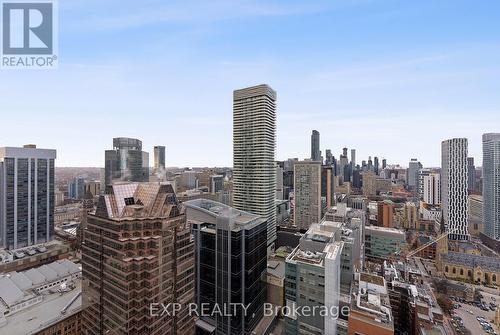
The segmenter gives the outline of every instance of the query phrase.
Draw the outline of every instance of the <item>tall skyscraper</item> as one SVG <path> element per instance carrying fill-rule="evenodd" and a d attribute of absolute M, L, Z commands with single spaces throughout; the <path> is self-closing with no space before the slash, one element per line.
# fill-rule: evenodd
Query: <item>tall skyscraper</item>
<path fill-rule="evenodd" d="M 353 169 L 356 167 L 356 151 L 355 149 L 351 149 L 351 165 Z"/>
<path fill-rule="evenodd" d="M 428 204 L 435 205 L 441 205 L 441 185 L 440 174 L 435 172 L 430 172 L 425 175 L 423 175 L 422 180 L 422 185 L 421 189 L 423 194 L 421 194 L 423 202 Z"/>
<path fill-rule="evenodd" d="M 165 168 L 165 146 L 155 146 L 154 149 L 154 169 L 156 170 L 160 170 Z"/>
<path fill-rule="evenodd" d="M 387 161 L 384 157 L 382 160 L 382 169 L 385 169 L 387 166 Z"/>
<path fill-rule="evenodd" d="M 85 179 L 82 177 L 74 177 L 68 184 L 68 197 L 71 199 L 83 199 L 85 195 Z"/>
<path fill-rule="evenodd" d="M 194 317 L 188 313 L 188 305 L 194 302 L 194 244 L 191 238 L 191 231 L 185 215 L 181 212 L 172 186 L 153 183 L 129 183 L 110 185 L 110 193 L 100 197 L 95 214 L 88 215 L 82 248 L 83 284 L 83 305 L 82 322 L 83 334 L 149 334 L 153 335 L 170 334 L 194 334 Z M 181 310 L 174 314 L 163 313 L 162 306 L 170 306 L 175 303 L 180 304 Z"/>
<path fill-rule="evenodd" d="M 321 161 L 320 141 L 320 134 L 317 130 L 313 130 L 312 132 L 311 139 L 311 160 L 316 161 Z"/>
<path fill-rule="evenodd" d="M 268 247 L 271 247 L 276 239 L 276 216 L 275 201 L 276 179 L 275 159 L 276 137 L 276 92 L 267 85 L 260 85 L 234 91 L 233 98 L 233 204 L 236 209 L 249 212 L 264 217 L 267 221 Z"/>
<path fill-rule="evenodd" d="M 419 170 L 422 168 L 422 164 L 415 158 L 412 158 L 409 164 L 407 180 L 407 183 L 410 189 L 415 189 L 413 188 L 417 187 L 418 175 Z"/>
<path fill-rule="evenodd" d="M 307 230 L 311 224 L 318 223 L 321 219 L 321 163 L 314 161 L 302 161 L 295 164 L 294 179 L 295 177 L 295 199 L 294 222 L 297 227 L 302 230 Z"/>
<path fill-rule="evenodd" d="M 106 186 L 110 185 L 115 181 L 126 181 L 139 182 L 148 181 L 149 177 L 149 154 L 142 151 L 142 143 L 139 139 L 125 138 L 113 138 L 113 150 L 105 150 L 105 182 Z"/>
<path fill-rule="evenodd" d="M 258 331 L 253 332 L 263 315 L 266 296 L 266 283 L 260 279 L 266 274 L 267 262 L 267 226 L 266 219 L 260 216 L 238 210 L 223 204 L 208 199 L 197 199 L 185 202 L 187 220 L 192 227 L 196 249 L 195 273 L 196 279 L 196 300 L 197 306 L 208 306 L 212 310 L 216 304 L 221 309 L 235 312 L 232 317 L 219 315 L 202 316 L 197 323 L 199 328 L 206 329 L 207 324 L 214 328 L 212 334 L 230 335 L 235 334 L 257 334 Z M 249 308 L 245 313 L 240 306 L 245 306 Z M 238 306 L 235 311 L 231 306 Z M 204 335 L 209 332 L 199 332 Z"/>
<path fill-rule="evenodd" d="M 6 147 L 0 149 L 0 246 L 10 249 L 15 249 L 46 242 L 52 240 L 54 231 L 54 207 L 55 203 L 54 182 L 56 151 L 47 149 L 38 149 L 33 145 L 28 145 L 22 148 Z"/>
<path fill-rule="evenodd" d="M 330 149 L 326 149 L 326 154 L 325 152 L 326 160 L 325 164 L 328 165 L 332 165 L 333 163 L 333 157 L 332 153 Z"/>
<path fill-rule="evenodd" d="M 467 158 L 468 172 L 468 190 L 471 191 L 475 191 L 476 189 L 475 184 L 476 184 L 475 180 L 476 178 L 476 174 L 474 162 L 474 157 L 469 157 Z"/>
<path fill-rule="evenodd" d="M 466 138 L 454 138 L 442 142 L 442 163 L 441 176 L 442 208 L 445 226 L 447 231 L 452 232 L 448 237 L 452 240 L 467 240 L 469 237 L 467 222 L 468 209 L 467 192 L 467 161 L 468 143 Z"/>
<path fill-rule="evenodd" d="M 500 240 L 500 133 L 488 133 L 483 135 L 483 204 L 484 226 L 484 233 L 492 239 Z"/>
<path fill-rule="evenodd" d="M 379 161 L 378 157 L 374 157 L 374 170 L 375 174 L 377 174 L 378 176 L 379 172 Z"/>

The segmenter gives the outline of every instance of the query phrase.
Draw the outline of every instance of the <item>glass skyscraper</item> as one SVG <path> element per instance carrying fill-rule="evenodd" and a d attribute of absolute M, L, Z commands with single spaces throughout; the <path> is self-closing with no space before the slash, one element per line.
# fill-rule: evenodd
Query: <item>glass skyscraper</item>
<path fill-rule="evenodd" d="M 33 144 L 22 148 L 5 147 L 0 149 L 0 245 L 9 249 L 16 249 L 49 241 L 53 238 L 54 226 L 54 182 L 56 150 L 38 149 Z"/>
<path fill-rule="evenodd" d="M 147 152 L 142 152 L 142 143 L 139 139 L 125 138 L 113 138 L 113 150 L 105 150 L 105 182 L 106 186 L 110 185 L 115 181 L 145 182 L 149 180 L 149 171 L 148 164 L 149 156 Z"/>

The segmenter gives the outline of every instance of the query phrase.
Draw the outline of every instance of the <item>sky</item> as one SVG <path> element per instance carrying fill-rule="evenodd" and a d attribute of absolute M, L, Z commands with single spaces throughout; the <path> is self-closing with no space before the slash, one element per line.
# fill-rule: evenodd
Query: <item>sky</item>
<path fill-rule="evenodd" d="M 57 166 L 104 166 L 104 150 L 112 148 L 112 137 L 132 137 L 140 139 L 153 160 L 153 145 L 166 145 L 166 166 L 232 166 L 232 90 L 266 82 L 277 91 L 277 160 L 310 157 L 310 132 L 316 128 L 321 134 L 321 150 L 330 149 L 337 158 L 343 147 L 356 148 L 358 162 L 370 156 L 386 157 L 388 164 L 408 165 L 410 158 L 417 158 L 426 166 L 440 166 L 441 140 L 456 137 L 468 137 L 470 155 L 481 165 L 481 135 L 486 132 L 500 132 L 500 1 L 395 1 L 227 0 L 194 1 L 136 0 L 59 0 L 59 68 L 53 71 L 0 70 L 0 146 L 20 146 L 27 143 L 58 150 Z"/>

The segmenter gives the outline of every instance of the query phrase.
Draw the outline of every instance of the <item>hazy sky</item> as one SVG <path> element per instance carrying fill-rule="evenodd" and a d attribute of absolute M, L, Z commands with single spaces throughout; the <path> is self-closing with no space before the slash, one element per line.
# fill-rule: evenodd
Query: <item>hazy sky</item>
<path fill-rule="evenodd" d="M 278 91 L 277 160 L 293 157 L 305 158 L 310 155 L 310 133 L 313 128 L 321 132 L 321 151 L 330 148 L 336 157 L 344 146 L 357 149 L 359 162 L 369 155 L 387 158 L 388 162 L 407 165 L 410 158 L 416 157 L 426 166 L 440 166 L 440 141 L 453 137 L 468 137 L 471 156 L 481 163 L 481 135 L 485 132 L 500 132 L 500 1 L 494 1 L 271 1 L 261 1 L 59 0 L 59 68 L 54 71 L 0 71 L 0 146 L 18 146 L 27 143 L 58 150 L 57 166 L 104 166 L 104 149 L 111 149 L 113 137 L 126 136 L 140 138 L 152 158 L 153 145 L 166 145 L 167 166 L 232 166 L 232 90 L 265 82 Z"/>

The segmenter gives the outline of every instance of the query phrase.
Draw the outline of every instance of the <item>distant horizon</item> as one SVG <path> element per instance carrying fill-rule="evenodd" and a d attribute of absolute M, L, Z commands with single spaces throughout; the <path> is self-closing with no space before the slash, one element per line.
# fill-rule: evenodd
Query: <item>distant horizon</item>
<path fill-rule="evenodd" d="M 2 70 L 0 106 L 3 127 L 0 133 L 0 146 L 20 146 L 25 143 L 57 149 L 57 166 L 104 166 L 104 151 L 112 147 L 112 138 L 122 136 L 142 139 L 145 151 L 152 153 L 155 145 L 166 145 L 166 164 L 174 166 L 232 166 L 232 90 L 265 83 L 277 91 L 277 161 L 292 157 L 310 157 L 310 134 L 314 128 L 321 133 L 321 150 L 331 149 L 336 158 L 343 147 L 355 148 L 360 159 L 375 156 L 404 165 L 415 157 L 425 166 L 440 166 L 441 141 L 453 137 L 469 138 L 469 155 L 482 166 L 481 134 L 500 131 L 500 44 L 498 40 L 500 2 L 490 2 L 486 5 L 448 0 L 436 2 L 311 1 L 289 0 L 222 1 L 212 2 L 190 0 L 167 2 L 156 0 L 141 2 L 73 0 L 59 2 L 59 69 L 35 71 Z"/>

